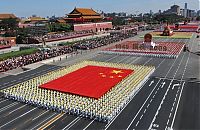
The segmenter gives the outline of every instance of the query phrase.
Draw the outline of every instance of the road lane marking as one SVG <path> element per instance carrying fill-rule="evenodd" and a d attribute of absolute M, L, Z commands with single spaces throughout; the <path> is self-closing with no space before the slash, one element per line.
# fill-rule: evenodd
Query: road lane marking
<path fill-rule="evenodd" d="M 142 119 L 143 115 L 141 115 L 140 120 Z"/>
<path fill-rule="evenodd" d="M 183 89 L 185 85 L 185 81 L 182 86 L 181 90 L 178 101 L 175 111 L 174 116 L 170 127 L 172 130 L 172 128 L 174 124 L 175 119 L 179 105 L 182 94 Z M 166 125 L 166 127 L 167 127 L 167 126 Z"/>
<path fill-rule="evenodd" d="M 19 103 L 15 102 L 13 103 L 8 105 L 0 109 L 0 112 L 7 110 L 9 108 L 18 104 Z"/>
<path fill-rule="evenodd" d="M 157 70 L 160 66 L 166 59 L 165 59 L 163 60 L 161 61 L 163 62 L 160 62 L 157 68 L 156 68 Z"/>
<path fill-rule="evenodd" d="M 159 83 L 161 79 L 159 79 L 159 80 L 152 91 L 151 92 L 143 104 L 140 108 L 138 112 L 137 112 L 135 116 L 129 125 L 126 129 L 127 130 L 129 129 L 132 124 L 135 120 L 138 115 L 143 108 L 150 97 L 155 89 Z M 148 104 L 147 108 L 148 108 L 150 104 Z"/>
<path fill-rule="evenodd" d="M 149 85 L 149 88 L 154 82 L 154 81 L 153 79 Z"/>
<path fill-rule="evenodd" d="M 177 60 L 177 58 L 171 66 L 165 77 L 165 79 L 171 70 L 173 66 Z M 147 108 L 148 108 L 150 104 L 148 104 Z M 162 63 L 164 61 L 163 59 Z M 156 89 L 159 90 L 159 89 L 160 88 Z M 158 67 L 159 67 L 159 66 L 158 65 Z M 156 93 L 157 93 L 157 92 L 156 91 Z M 129 126 L 130 126 L 130 125 L 129 124 Z M 128 128 L 129 128 L 129 127 L 128 126 Z"/>
<path fill-rule="evenodd" d="M 154 58 L 151 58 L 142 65 L 145 65 Z"/>
<path fill-rule="evenodd" d="M 10 112 L 9 112 L 7 116 L 16 111 L 28 105 L 26 104 L 22 106 Z"/>
<path fill-rule="evenodd" d="M 158 108 L 155 115 L 154 116 L 154 117 L 148 129 L 149 130 L 151 129 L 153 124 L 157 118 L 157 114 L 158 115 L 164 101 L 167 95 L 172 84 L 177 72 L 178 72 L 179 69 L 184 57 L 185 57 L 185 52 L 184 55 L 182 57 L 177 69 L 174 75 L 173 74 L 173 78 L 170 83 L 168 87 L 166 92 L 165 93 L 163 98 L 162 99 L 161 103 Z M 178 59 L 176 59 L 172 65 L 167 73 L 165 77 L 166 78 L 169 72 L 172 68 L 172 67 L 175 63 L 175 61 Z"/>
<path fill-rule="evenodd" d="M 70 124 L 72 124 L 78 120 L 79 120 L 80 117 L 77 117 L 66 126 L 61 130 L 63 130 L 68 129 L 66 128 L 72 125 Z"/>
<path fill-rule="evenodd" d="M 55 126 L 54 124 L 52 127 L 47 130 L 49 130 L 53 129 Z"/>
<path fill-rule="evenodd" d="M 94 120 L 90 122 L 83 130 L 85 130 L 96 120 Z"/>
<path fill-rule="evenodd" d="M 169 119 L 171 117 L 172 113 L 170 111 Z"/>
<path fill-rule="evenodd" d="M 166 83 L 167 82 L 162 82 L 162 84 L 161 88 L 163 88 Z"/>
<path fill-rule="evenodd" d="M 174 84 L 172 88 L 172 90 L 176 87 L 180 86 L 179 82 L 178 84 Z"/>
<path fill-rule="evenodd" d="M 82 117 L 77 120 L 66 129 L 67 130 L 68 130 L 72 127 L 79 121 L 83 118 Z M 64 128 L 63 130 L 65 130 Z"/>
<path fill-rule="evenodd" d="M 174 129 L 171 127 L 173 127 L 175 120 L 175 119 L 179 105 L 182 94 L 183 89 L 185 84 L 185 82 L 184 82 L 181 88 L 181 91 L 178 99 L 178 103 L 177 103 L 175 111 L 172 122 L 170 128 L 170 129 Z M 181 81 L 183 81 L 183 78 L 185 74 L 187 66 L 188 66 L 189 58 L 190 60 L 190 54 L 192 53 L 189 53 L 189 56 L 188 56 L 186 64 L 181 78 Z M 194 44 L 193 41 L 194 43 L 194 38 L 191 46 L 191 48 L 192 48 Z M 168 124 L 167 124 L 165 130 L 168 126 Z M 173 106 L 174 108 L 174 103 Z M 180 87 L 179 88 L 180 90 Z"/>
<path fill-rule="evenodd" d="M 0 102 L 1 103 L 2 103 L 9 100 L 10 99 L 6 99 Z"/>
<path fill-rule="evenodd" d="M 144 111 L 144 115 L 146 112 L 146 108 Z"/>
<path fill-rule="evenodd" d="M 7 82 L 2 85 L 10 84 L 9 83 L 11 82 Z M 0 84 L 0 86 L 1 86 L 1 85 Z"/>
<path fill-rule="evenodd" d="M 177 103 L 175 111 L 171 125 L 169 128 L 172 129 L 174 129 L 171 127 L 173 127 L 177 112 L 179 105 L 180 99 L 182 95 L 182 93 L 184 86 L 185 82 L 185 80 L 182 86 L 183 87 L 179 87 L 178 90 L 178 92 L 181 88 L 181 90 L 178 100 L 178 103 Z M 183 73 L 181 79 L 182 82 L 183 80 L 183 78 L 185 74 L 187 66 L 188 66 L 188 62 L 190 58 L 190 54 L 192 53 L 189 53 L 189 55 L 187 59 L 186 65 L 185 65 Z M 191 48 L 192 48 L 194 43 L 192 42 Z M 167 125 L 165 129 L 168 128 L 168 124 Z M 174 103 L 172 108 L 174 108 L 174 104 L 175 105 Z"/>
<path fill-rule="evenodd" d="M 45 111 L 45 112 L 34 118 L 31 120 L 33 121 L 40 117 L 50 111 Z"/>
<path fill-rule="evenodd" d="M 31 129 L 29 130 L 34 130 L 40 125 L 51 118 L 52 117 L 56 115 L 58 113 L 54 113 L 54 114 L 44 120 L 35 126 Z"/>
<path fill-rule="evenodd" d="M 118 57 L 120 55 L 116 55 L 116 56 L 110 58 L 104 61 L 105 62 L 107 62 Z"/>
<path fill-rule="evenodd" d="M 147 109 L 150 105 L 149 103 L 147 106 Z"/>
<path fill-rule="evenodd" d="M 39 128 L 37 129 L 39 130 L 43 130 L 52 124 L 57 120 L 61 118 L 65 113 L 61 113 L 59 114 L 47 122 Z"/>
<path fill-rule="evenodd" d="M 140 121 L 137 121 L 136 125 L 135 126 L 137 127 Z"/>
<path fill-rule="evenodd" d="M 18 119 L 31 112 L 35 110 L 36 109 L 38 108 L 35 108 L 23 114 L 12 120 L 8 122 L 1 126 L 0 125 L 0 129 L 5 126 L 13 122 Z"/>
<path fill-rule="evenodd" d="M 105 130 L 107 130 L 109 127 L 121 113 L 132 100 L 137 94 L 145 85 L 149 80 L 148 78 L 148 80 L 144 82 L 144 83 L 138 90 L 135 94 L 128 102 L 124 107 L 113 119 L 114 120 L 110 120 L 112 121 L 105 126 Z"/>
<path fill-rule="evenodd" d="M 52 67 L 42 70 L 38 72 L 32 73 L 35 75 L 33 76 L 28 76 L 28 75 L 26 76 L 21 77 L 17 80 L 15 80 L 17 82 L 13 83 L 14 81 L 14 80 L 12 81 L 7 82 L 2 85 L 0 85 L 1 86 L 8 84 L 10 85 L 8 85 L 3 87 L 2 89 L 6 88 L 11 86 L 22 82 L 30 79 L 36 77 L 40 75 L 43 75 L 43 72 L 46 72 L 47 73 L 55 69 L 57 66 L 52 66 Z M 27 76 L 29 77 L 28 78 L 24 78 L 24 77 L 28 77 Z M 21 80 L 22 79 L 24 80 Z"/>
<path fill-rule="evenodd" d="M 166 97 L 168 92 L 169 92 L 171 85 L 173 81 L 174 80 L 172 80 L 169 85 L 166 92 L 165 93 L 158 108 L 155 115 L 154 116 L 154 117 L 148 129 L 148 130 L 152 129 L 152 126 L 156 119 L 157 119 L 157 115 L 158 115 L 164 101 Z"/>

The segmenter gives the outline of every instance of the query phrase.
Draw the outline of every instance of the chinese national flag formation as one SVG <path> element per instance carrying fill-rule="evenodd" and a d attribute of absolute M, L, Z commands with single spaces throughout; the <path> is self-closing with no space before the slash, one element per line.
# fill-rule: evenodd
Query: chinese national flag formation
<path fill-rule="evenodd" d="M 74 94 L 82 96 L 90 97 L 98 99 L 99 98 L 103 95 L 109 90 L 124 79 L 126 77 L 130 74 L 133 73 L 133 70 L 127 69 L 122 69 L 107 67 L 95 66 L 91 66 L 89 65 L 82 68 L 68 74 L 64 76 L 44 84 L 40 86 L 42 88 L 60 91 L 63 92 Z"/>

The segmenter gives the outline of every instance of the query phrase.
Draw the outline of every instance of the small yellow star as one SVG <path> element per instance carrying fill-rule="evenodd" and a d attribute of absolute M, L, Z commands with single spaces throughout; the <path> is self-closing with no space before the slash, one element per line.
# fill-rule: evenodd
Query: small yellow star
<path fill-rule="evenodd" d="M 117 77 L 121 78 L 123 76 L 120 75 Z"/>
<path fill-rule="evenodd" d="M 102 75 L 102 77 L 106 77 L 106 75 Z"/>
<path fill-rule="evenodd" d="M 110 76 L 110 78 L 114 78 L 114 76 Z"/>

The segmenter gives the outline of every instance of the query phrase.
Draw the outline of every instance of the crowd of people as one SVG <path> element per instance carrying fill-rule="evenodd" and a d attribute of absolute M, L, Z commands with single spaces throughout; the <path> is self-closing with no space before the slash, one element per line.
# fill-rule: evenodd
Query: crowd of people
<path fill-rule="evenodd" d="M 137 66 L 125 64 L 112 63 L 108 63 L 91 61 L 86 61 L 84 62 L 78 63 L 68 68 L 64 68 L 56 71 L 50 72 L 44 75 L 37 77 L 3 90 L 1 90 L 5 97 L 11 99 L 15 100 L 46 109 L 56 111 L 63 112 L 88 118 L 93 119 L 104 122 L 108 122 L 112 120 L 124 107 L 127 103 L 132 98 L 136 91 L 139 87 L 140 83 L 154 71 L 154 67 L 147 67 L 140 65 L 135 65 Z M 118 84 L 101 97 L 97 99 L 85 97 L 68 93 L 64 93 L 48 89 L 44 89 L 39 87 L 37 87 L 43 84 L 51 81 L 83 67 L 89 65 L 93 65 L 113 67 L 128 69 L 134 70 L 134 74 L 130 75 L 129 77 L 124 79 Z"/>
<path fill-rule="evenodd" d="M 61 47 L 59 48 L 54 48 L 49 50 L 41 51 L 34 53 L 35 54 L 26 55 L 9 59 L 5 60 L 1 62 L 0 63 L 0 72 L 3 72 L 17 68 L 22 67 L 26 65 L 30 64 L 44 60 L 54 57 L 69 53 L 73 52 L 75 50 L 71 47 Z"/>
<path fill-rule="evenodd" d="M 89 40 L 85 40 L 77 42 L 74 45 L 74 47 L 77 49 L 85 50 L 92 49 L 103 46 L 116 42 L 121 41 L 128 38 L 132 37 L 136 35 L 135 31 L 128 31 L 130 32 L 122 33 L 124 32 L 116 33 L 112 33 L 111 35 L 103 37 L 102 39 L 102 37 Z"/>
<path fill-rule="evenodd" d="M 114 33 L 108 36 L 97 38 L 80 41 L 74 43 L 73 45 L 69 46 L 56 47 L 49 49 L 51 50 L 40 51 L 33 54 L 21 56 L 19 57 L 14 57 L 10 59 L 5 60 L 0 62 L 0 72 L 3 72 L 17 68 L 40 61 L 65 54 L 66 54 L 78 51 L 76 50 L 79 49 L 83 49 L 81 50 L 88 49 L 92 49 L 109 44 L 125 39 L 131 37 L 135 35 L 135 33 L 128 31 L 130 32 L 124 33 Z"/>
<path fill-rule="evenodd" d="M 94 33 L 91 31 L 79 31 L 75 32 L 71 32 L 55 33 L 50 33 L 42 36 L 38 36 L 34 37 L 32 37 L 40 42 L 45 42 L 43 41 L 47 42 L 60 40 L 72 38 L 83 36 L 91 35 Z"/>

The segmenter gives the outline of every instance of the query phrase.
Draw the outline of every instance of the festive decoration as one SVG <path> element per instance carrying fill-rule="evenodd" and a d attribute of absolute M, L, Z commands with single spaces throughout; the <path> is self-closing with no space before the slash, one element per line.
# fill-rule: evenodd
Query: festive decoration
<path fill-rule="evenodd" d="M 34 105 L 48 109 L 58 111 L 65 112 L 67 113 L 100 121 L 107 122 L 111 121 L 123 108 L 127 103 L 135 94 L 135 93 L 153 72 L 154 72 L 155 68 L 151 66 L 132 65 L 126 64 L 109 63 L 103 62 L 87 61 L 86 61 L 73 65 L 67 68 L 63 68 L 59 70 L 53 71 L 41 76 L 39 76 L 24 82 L 2 90 L 0 92 L 4 93 L 4 97 L 8 98 L 29 104 Z M 113 87 L 106 93 L 98 99 L 81 96 L 68 93 L 65 93 L 48 89 L 43 89 L 38 86 L 44 84 L 59 78 L 76 71 L 87 66 L 95 66 L 108 67 L 111 71 L 114 79 L 117 74 L 121 79 L 125 71 L 130 72 L 129 70 L 134 70 L 134 73 L 132 73 L 117 84 Z M 107 73 L 98 71 L 99 76 L 107 75 Z"/>
<path fill-rule="evenodd" d="M 150 57 L 167 58 L 177 58 L 180 53 L 183 49 L 185 44 L 184 43 L 168 42 L 151 42 L 151 43 L 139 41 L 127 41 L 120 44 L 115 45 L 105 49 L 100 53 L 113 54 L 129 55 L 144 56 Z"/>
<path fill-rule="evenodd" d="M 65 75 L 65 76 L 59 78 L 49 82 L 40 86 L 42 88 L 60 91 L 74 94 L 82 96 L 90 97 L 98 99 L 99 98 L 103 95 L 110 89 L 113 87 L 131 73 L 133 72 L 133 70 L 121 69 L 108 67 L 94 66 L 87 66 L 80 69 Z"/>

